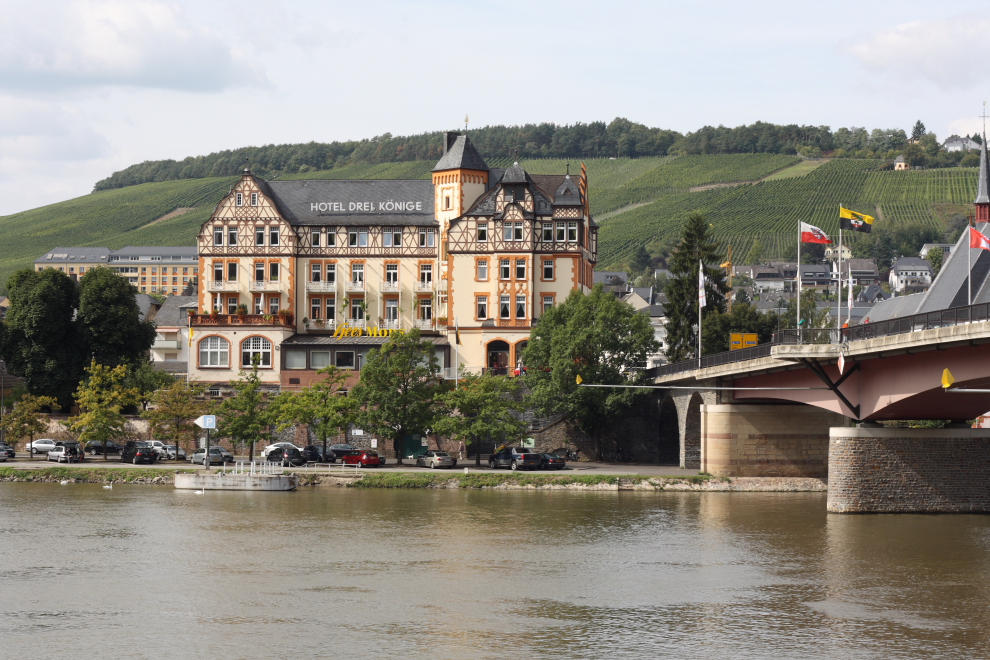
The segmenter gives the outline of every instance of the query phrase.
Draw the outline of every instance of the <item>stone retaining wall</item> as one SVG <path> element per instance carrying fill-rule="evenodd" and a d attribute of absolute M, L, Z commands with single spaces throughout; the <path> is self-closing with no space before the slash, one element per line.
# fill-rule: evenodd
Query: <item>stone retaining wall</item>
<path fill-rule="evenodd" d="M 947 512 L 990 512 L 990 429 L 965 429 L 833 428 L 830 433 L 827 511 L 834 513 L 908 512 L 936 513 Z"/>

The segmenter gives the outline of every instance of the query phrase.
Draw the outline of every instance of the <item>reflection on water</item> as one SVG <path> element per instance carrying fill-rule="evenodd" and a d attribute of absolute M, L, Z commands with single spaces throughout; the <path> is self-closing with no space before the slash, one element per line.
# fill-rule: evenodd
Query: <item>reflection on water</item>
<path fill-rule="evenodd" d="M 986 628 L 990 577 L 990 518 L 979 516 L 827 516 L 823 494 L 743 493 L 619 493 L 305 490 L 293 493 L 188 492 L 165 487 L 32 484 L 0 484 L 0 643 L 4 657 L 199 658 L 286 658 L 299 656 L 463 658 L 875 658 L 990 657 Z"/>

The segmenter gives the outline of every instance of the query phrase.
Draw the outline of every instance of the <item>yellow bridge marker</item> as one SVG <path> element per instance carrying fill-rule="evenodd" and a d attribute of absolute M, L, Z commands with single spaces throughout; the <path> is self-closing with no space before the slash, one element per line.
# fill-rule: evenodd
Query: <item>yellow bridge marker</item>
<path fill-rule="evenodd" d="M 948 389 L 955 381 L 953 376 L 948 368 L 945 368 L 942 375 L 941 382 L 943 388 Z"/>
<path fill-rule="evenodd" d="M 583 380 L 580 374 L 579 373 L 576 377 L 576 384 L 580 385 L 583 381 Z"/>

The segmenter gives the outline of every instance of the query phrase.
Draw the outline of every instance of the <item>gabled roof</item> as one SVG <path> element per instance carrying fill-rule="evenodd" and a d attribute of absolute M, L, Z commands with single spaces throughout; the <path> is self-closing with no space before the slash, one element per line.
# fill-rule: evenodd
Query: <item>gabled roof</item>
<path fill-rule="evenodd" d="M 926 260 L 919 257 L 900 257 L 892 266 L 892 270 L 896 271 L 913 270 L 921 270 L 930 271 L 931 269 L 930 263 Z"/>
<path fill-rule="evenodd" d="M 523 184 L 528 183 L 528 176 L 524 169 L 520 166 L 518 162 L 514 162 L 512 166 L 505 171 L 499 183 L 504 184 Z"/>
<path fill-rule="evenodd" d="M 465 169 L 483 171 L 489 171 L 489 167 L 466 135 L 462 135 L 454 133 L 447 133 L 445 137 L 445 152 L 432 171 L 441 171 L 457 169 Z"/>
<path fill-rule="evenodd" d="M 180 296 L 176 295 L 168 297 L 159 310 L 155 317 L 155 322 L 157 327 L 180 327 L 185 326 L 186 316 L 182 310 L 197 307 L 198 296 Z"/>
<path fill-rule="evenodd" d="M 434 208 L 434 188 L 431 180 L 284 180 L 266 182 L 262 190 L 276 205 L 281 215 L 292 225 L 344 225 L 361 226 L 382 225 L 437 226 Z"/>
<path fill-rule="evenodd" d="M 104 247 L 57 247 L 35 260 L 35 263 L 42 263 L 54 261 L 60 262 L 65 261 L 100 262 L 107 263 L 112 250 Z"/>
<path fill-rule="evenodd" d="M 982 291 L 987 285 L 990 272 L 990 253 L 979 248 L 970 248 L 968 233 L 963 231 L 954 248 L 945 258 L 938 274 L 927 292 L 923 294 L 924 298 L 918 309 L 919 313 L 933 312 L 955 307 L 965 306 L 968 301 L 968 278 L 971 267 L 973 279 L 972 303 L 987 302 L 981 298 L 990 293 Z M 976 230 L 985 234 L 990 226 L 988 223 L 977 223 Z"/>
<path fill-rule="evenodd" d="M 565 175 L 565 179 L 557 188 L 553 196 L 554 205 L 561 206 L 581 206 L 582 204 L 580 192 L 577 185 L 571 179 L 569 175 Z"/>
<path fill-rule="evenodd" d="M 980 146 L 980 169 L 978 181 L 978 193 L 974 203 L 977 204 L 990 204 L 990 181 L 987 180 L 990 175 L 990 159 L 988 155 L 986 144 L 986 136 Z"/>

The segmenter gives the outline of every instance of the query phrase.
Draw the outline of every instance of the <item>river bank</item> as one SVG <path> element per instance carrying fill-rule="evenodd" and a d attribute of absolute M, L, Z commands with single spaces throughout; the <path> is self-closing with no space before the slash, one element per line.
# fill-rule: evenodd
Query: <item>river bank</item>
<path fill-rule="evenodd" d="M 408 472 L 341 474 L 296 472 L 301 487 L 319 486 L 370 489 L 462 489 L 620 491 L 630 490 L 647 491 L 747 492 L 823 492 L 827 490 L 826 480 L 813 478 L 753 477 L 722 478 L 706 475 L 684 476 L 613 475 L 597 474 L 528 474 L 481 471 L 464 473 Z M 0 482 L 71 483 L 172 485 L 176 472 L 189 473 L 199 470 L 119 467 L 49 467 L 25 470 L 11 467 L 0 467 Z"/>

